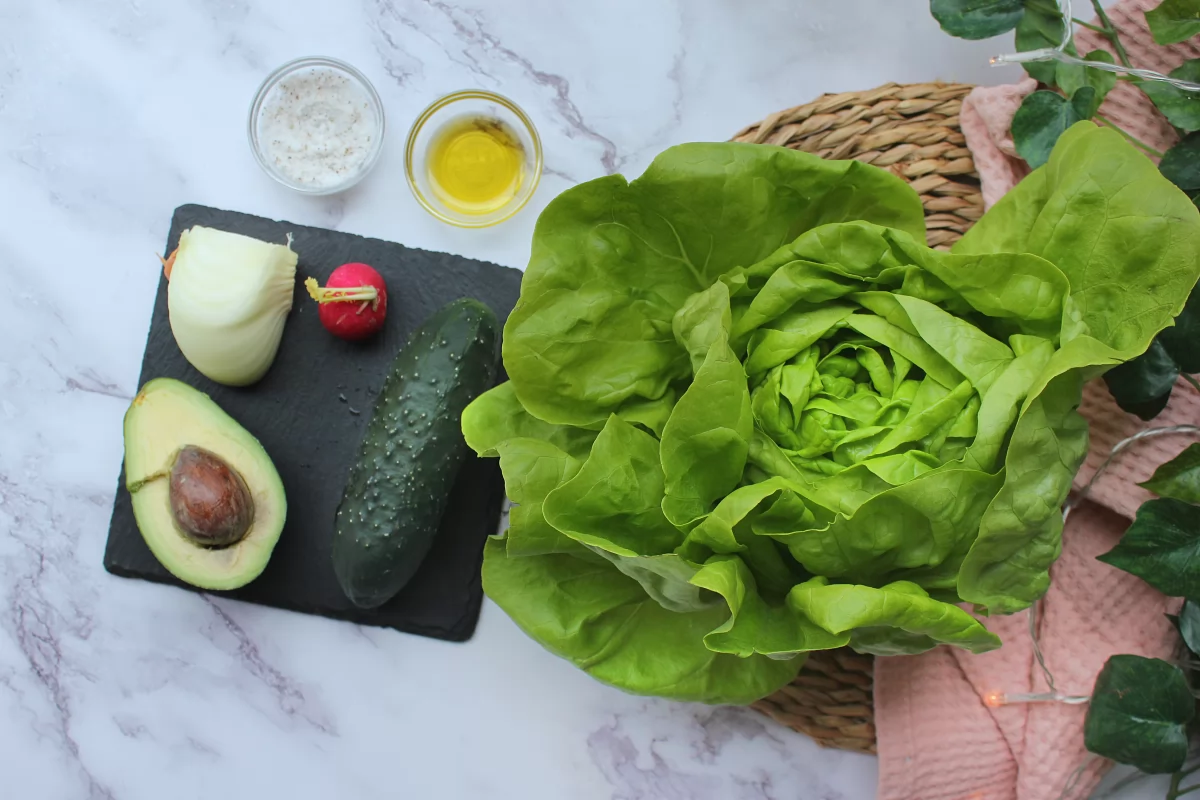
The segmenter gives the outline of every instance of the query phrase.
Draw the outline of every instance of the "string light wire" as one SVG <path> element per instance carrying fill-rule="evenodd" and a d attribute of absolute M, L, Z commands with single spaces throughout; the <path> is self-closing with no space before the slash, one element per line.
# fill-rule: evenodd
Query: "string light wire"
<path fill-rule="evenodd" d="M 1144 429 L 1116 443 L 1111 449 L 1108 455 L 1081 490 L 1071 499 L 1065 503 L 1062 511 L 1064 526 L 1072 511 L 1084 500 L 1088 497 L 1099 479 L 1110 467 L 1120 454 L 1136 443 L 1148 439 L 1166 435 L 1191 434 L 1200 434 L 1200 426 L 1184 424 Z M 1030 607 L 1028 615 L 1028 629 L 1034 655 L 1048 687 L 1053 694 L 1058 696 L 1053 674 L 1048 667 L 1040 643 L 1038 633 L 1038 616 L 1041 601 L 1039 600 Z"/>
<path fill-rule="evenodd" d="M 1055 702 L 1072 705 L 1080 705 L 1088 702 L 1091 697 L 1084 695 L 1062 695 L 1056 688 L 1054 677 L 1047 664 L 1040 645 L 1037 627 L 1040 600 L 1030 607 L 1028 615 L 1028 629 L 1034 655 L 1050 692 L 1026 694 L 989 691 L 981 698 L 989 709 L 1016 703 Z M 1110 467 L 1121 453 L 1140 441 L 1165 435 L 1200 434 L 1200 426 L 1184 424 L 1144 429 L 1116 443 L 1111 449 L 1109 454 L 1074 498 L 1066 502 L 1062 510 L 1064 525 L 1070 514 L 1088 496 L 1099 479 Z M 1065 800 L 1071 795 L 1081 778 L 1098 757 L 1093 754 L 1070 775 L 1057 800 Z"/>
<path fill-rule="evenodd" d="M 1200 426 L 1185 424 L 1148 428 L 1138 432 L 1120 441 L 1113 446 L 1109 454 L 1082 489 L 1077 493 L 1075 497 L 1064 504 L 1063 513 L 1063 520 L 1065 524 L 1070 514 L 1083 500 L 1087 499 L 1098 480 L 1108 469 L 1117 457 L 1130 446 L 1142 440 L 1166 435 L 1189 434 L 1195 435 L 1200 433 Z"/>
<path fill-rule="evenodd" d="M 1056 800 L 1066 800 L 1072 794 L 1081 778 L 1099 757 L 1093 754 L 1088 757 L 1068 778 L 1066 784 Z"/>
<path fill-rule="evenodd" d="M 1072 19 L 1071 0 L 1058 0 L 1057 4 L 1064 21 L 1062 39 L 1058 46 L 995 56 L 989 61 L 993 65 L 1016 63 L 1053 61 L 1109 72 L 1126 75 L 1143 80 L 1162 82 L 1189 92 L 1200 92 L 1200 84 L 1171 77 L 1155 71 L 1142 69 L 1099 61 L 1089 61 L 1072 55 L 1066 51 L 1072 40 Z"/>

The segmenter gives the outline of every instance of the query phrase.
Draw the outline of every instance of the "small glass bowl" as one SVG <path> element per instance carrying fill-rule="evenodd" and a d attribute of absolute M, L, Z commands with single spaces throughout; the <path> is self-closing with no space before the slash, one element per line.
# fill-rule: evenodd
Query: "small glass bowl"
<path fill-rule="evenodd" d="M 261 168 L 270 176 L 283 185 L 300 193 L 317 196 L 334 194 L 347 190 L 362 180 L 376 164 L 382 150 L 386 124 L 382 101 L 371 83 L 365 75 L 348 63 L 329 57 L 304 57 L 289 62 L 281 66 L 268 76 L 258 90 L 250 110 L 248 124 L 248 134 L 252 151 Z M 272 164 L 260 138 L 260 120 L 264 105 L 277 85 L 286 78 L 303 70 L 314 68 L 324 68 L 340 74 L 360 86 L 367 96 L 374 122 L 371 150 L 358 169 L 336 184 L 315 186 L 297 182 L 280 171 Z"/>
<path fill-rule="evenodd" d="M 515 215 L 528 201 L 536 189 L 542 172 L 543 158 L 541 141 L 533 123 L 521 108 L 503 96 L 483 90 L 467 90 L 453 93 L 440 98 L 423 111 L 414 123 L 407 139 L 405 153 L 405 168 L 408 184 L 414 196 L 425 210 L 444 222 L 464 228 L 481 228 L 494 225 Z M 501 207 L 483 214 L 466 214 L 445 205 L 433 189 L 427 166 L 430 146 L 443 126 L 464 116 L 496 119 L 517 135 L 524 154 L 523 172 L 520 185 L 512 198 Z"/>

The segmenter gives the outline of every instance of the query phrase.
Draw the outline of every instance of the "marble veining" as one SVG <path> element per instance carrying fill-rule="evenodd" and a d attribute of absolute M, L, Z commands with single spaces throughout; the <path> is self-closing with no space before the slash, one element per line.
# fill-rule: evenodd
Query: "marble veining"
<path fill-rule="evenodd" d="M 476 638 L 460 646 L 269 609 L 109 576 L 100 563 L 121 455 L 121 417 L 134 394 L 165 234 L 175 206 L 194 202 L 349 231 L 522 267 L 537 212 L 557 193 L 579 181 L 614 172 L 637 176 L 657 152 L 678 141 L 726 139 L 748 122 L 829 91 L 869 88 L 887 81 L 958 80 L 1001 83 L 1015 74 L 985 66 L 1002 44 L 953 41 L 939 32 L 922 2 L 761 0 L 624 0 L 587 4 L 542 0 L 261 0 L 0 0 L 0 516 L 0 795 L 38 800 L 189 798 L 520 798 L 524 800 L 738 800 L 742 798 L 852 800 L 874 796 L 875 764 L 870 757 L 826 751 L 748 710 L 704 707 L 631 697 L 596 683 L 533 644 L 494 606 L 486 604 Z M 270 69 L 291 58 L 315 53 L 345 58 L 368 74 L 381 94 L 390 121 L 384 155 L 374 174 L 347 195 L 321 199 L 299 197 L 272 183 L 254 164 L 245 139 L 246 113 L 256 87 Z M 424 106 L 443 93 L 472 86 L 498 90 L 522 104 L 542 132 L 546 173 L 530 207 L 499 229 L 463 232 L 423 214 L 403 184 L 402 149 L 408 125 Z M 1162 796 L 1138 781 L 1112 797 Z"/>

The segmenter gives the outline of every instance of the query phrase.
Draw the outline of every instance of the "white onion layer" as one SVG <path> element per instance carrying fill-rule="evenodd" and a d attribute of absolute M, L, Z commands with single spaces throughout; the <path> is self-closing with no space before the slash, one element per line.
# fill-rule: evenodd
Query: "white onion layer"
<path fill-rule="evenodd" d="M 169 278 L 168 305 L 171 328 L 182 353 L 197 370 L 218 383 L 241 386 L 256 382 L 267 372 L 276 355 L 293 296 L 298 255 L 287 246 L 271 244 L 246 236 L 199 226 L 182 232 Z"/>

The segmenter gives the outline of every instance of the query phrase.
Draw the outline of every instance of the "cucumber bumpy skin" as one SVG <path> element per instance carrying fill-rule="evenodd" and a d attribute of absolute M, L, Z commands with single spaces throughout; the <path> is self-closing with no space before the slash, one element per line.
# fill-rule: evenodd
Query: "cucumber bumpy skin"
<path fill-rule="evenodd" d="M 338 508 L 332 551 L 333 566 L 342 589 L 355 606 L 375 609 L 396 595 L 415 574 L 433 543 L 459 469 L 468 452 L 460 426 L 462 412 L 471 401 L 494 384 L 498 358 L 499 325 L 493 312 L 480 302 L 465 298 L 449 303 L 420 326 L 397 356 L 381 390 Z"/>

